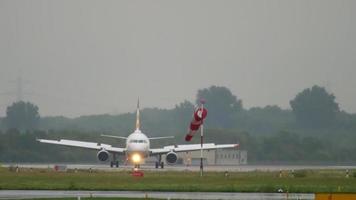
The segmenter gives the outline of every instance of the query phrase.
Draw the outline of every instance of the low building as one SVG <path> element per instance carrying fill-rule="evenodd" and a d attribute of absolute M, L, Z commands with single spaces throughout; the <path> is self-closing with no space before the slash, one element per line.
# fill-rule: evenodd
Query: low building
<path fill-rule="evenodd" d="M 217 149 L 215 153 L 215 164 L 218 165 L 242 165 L 247 164 L 247 151 L 243 150 L 227 149 Z"/>
<path fill-rule="evenodd" d="M 243 165 L 247 164 L 247 151 L 245 150 L 229 149 L 219 149 L 215 150 L 207 150 L 203 151 L 203 161 L 205 165 Z M 194 151 L 190 152 L 178 153 L 178 157 L 181 162 L 176 164 L 193 165 L 199 165 L 200 163 L 200 156 L 201 152 L 199 151 Z"/>

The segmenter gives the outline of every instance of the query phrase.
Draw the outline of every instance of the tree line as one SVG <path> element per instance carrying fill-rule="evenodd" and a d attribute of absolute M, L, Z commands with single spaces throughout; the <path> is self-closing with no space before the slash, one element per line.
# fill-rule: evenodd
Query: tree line
<path fill-rule="evenodd" d="M 249 150 L 249 162 L 351 162 L 355 160 L 353 153 L 356 149 L 351 141 L 356 138 L 354 131 L 356 127 L 356 115 L 341 111 L 334 95 L 326 91 L 324 87 L 316 86 L 306 89 L 297 94 L 290 102 L 291 110 L 278 107 L 274 105 L 247 109 L 243 107 L 243 102 L 226 87 L 212 86 L 197 91 L 196 102 L 185 101 L 178 104 L 172 109 L 146 108 L 142 110 L 141 115 L 144 132 L 151 136 L 174 135 L 176 139 L 162 142 L 165 144 L 184 143 L 183 139 L 189 125 L 195 105 L 202 97 L 207 101 L 208 116 L 205 122 L 207 140 L 217 143 L 230 143 L 234 141 L 241 143 L 241 148 Z M 79 150 L 63 150 L 63 147 L 48 146 L 35 142 L 35 138 L 57 138 L 87 139 L 87 141 L 104 141 L 99 135 L 103 133 L 126 136 L 133 131 L 135 115 L 134 113 L 128 113 L 117 115 L 94 115 L 75 118 L 57 117 L 40 117 L 37 106 L 28 102 L 16 102 L 7 108 L 7 116 L 1 120 L 0 145 L 0 161 L 49 161 L 53 159 L 63 161 L 78 160 L 78 154 L 82 160 L 95 161 L 95 153 Z M 105 141 L 111 145 L 118 145 L 119 141 Z M 47 157 L 44 152 L 52 154 Z"/>
<path fill-rule="evenodd" d="M 303 136 L 295 132 L 284 131 L 280 131 L 267 136 L 255 136 L 248 133 L 234 130 L 218 129 L 207 129 L 205 133 L 205 141 L 217 143 L 240 143 L 240 149 L 248 150 L 248 162 L 251 164 L 273 164 L 280 163 L 303 164 L 355 164 L 356 158 L 355 152 L 356 148 L 353 142 L 356 138 L 356 136 L 343 133 L 339 135 L 333 135 L 329 133 L 326 137 L 314 136 Z M 56 163 L 66 162 L 77 163 L 93 163 L 98 162 L 96 158 L 97 151 L 38 143 L 36 139 L 40 138 L 55 139 L 62 138 L 86 141 L 92 141 L 109 144 L 117 146 L 125 146 L 124 141 L 120 140 L 115 140 L 101 137 L 99 132 L 75 131 L 39 131 L 39 130 L 22 133 L 15 129 L 10 129 L 4 132 L 0 131 L 0 162 L 33 162 Z M 176 135 L 174 139 L 170 139 L 157 141 L 152 141 L 152 147 L 157 148 L 167 145 L 184 144 L 184 135 Z M 192 143 L 199 143 L 199 137 L 194 137 Z"/>

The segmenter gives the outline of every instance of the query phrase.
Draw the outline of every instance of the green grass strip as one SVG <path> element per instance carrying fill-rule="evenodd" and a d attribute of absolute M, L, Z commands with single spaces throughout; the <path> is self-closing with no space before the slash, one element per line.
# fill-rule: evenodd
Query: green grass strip
<path fill-rule="evenodd" d="M 294 193 L 356 193 L 356 179 L 352 176 L 346 179 L 344 170 L 305 170 L 292 172 L 284 171 L 281 178 L 278 172 L 232 172 L 226 177 L 223 172 L 205 172 L 203 177 L 200 177 L 199 172 L 194 172 L 184 171 L 180 172 L 174 171 L 146 171 L 144 177 L 132 177 L 129 171 L 95 171 L 91 173 L 85 170 L 62 172 L 56 172 L 44 169 L 36 169 L 31 171 L 28 169 L 20 169 L 19 172 L 10 171 L 6 168 L 0 168 L 0 189 L 25 190 L 110 190 L 133 191 L 161 191 L 184 192 L 276 192 L 280 189 Z"/>

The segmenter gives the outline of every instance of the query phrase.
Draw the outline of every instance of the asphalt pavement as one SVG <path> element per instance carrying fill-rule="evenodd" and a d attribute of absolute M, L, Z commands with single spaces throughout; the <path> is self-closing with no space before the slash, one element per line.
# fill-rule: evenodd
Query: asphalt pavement
<path fill-rule="evenodd" d="M 230 193 L 208 192 L 155 192 L 133 191 L 62 191 L 40 190 L 0 190 L 0 199 L 22 199 L 45 198 L 59 198 L 72 197 L 76 198 L 81 197 L 115 197 L 138 198 L 146 198 L 169 199 L 191 199 L 195 200 L 200 199 L 217 200 L 215 199 L 228 200 L 286 200 L 284 199 L 293 200 L 312 200 L 316 197 L 314 194 L 276 193 Z"/>
<path fill-rule="evenodd" d="M 225 171 L 234 172 L 264 171 L 278 171 L 310 169 L 341 169 L 347 170 L 356 169 L 356 166 L 343 166 L 321 165 L 236 165 L 232 166 L 226 165 L 209 165 L 204 167 L 204 171 L 216 171 L 221 172 Z M 39 164 L 33 163 L 29 164 L 23 163 L 5 163 L 1 165 L 4 167 L 17 166 L 20 168 L 48 168 L 53 169 L 57 165 L 64 166 L 68 169 L 88 169 L 99 170 L 110 171 L 131 170 L 133 165 L 120 165 L 119 168 L 112 168 L 107 164 L 70 164 L 53 164 L 55 163 L 47 164 Z M 199 166 L 170 165 L 166 165 L 164 169 L 157 169 L 152 165 L 146 164 L 141 166 L 141 169 L 145 171 L 198 171 L 200 170 Z"/>

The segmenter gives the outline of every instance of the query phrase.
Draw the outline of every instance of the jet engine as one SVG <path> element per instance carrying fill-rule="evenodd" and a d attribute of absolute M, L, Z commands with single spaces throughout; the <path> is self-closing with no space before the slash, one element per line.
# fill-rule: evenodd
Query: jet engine
<path fill-rule="evenodd" d="M 100 150 L 97 154 L 97 158 L 101 161 L 105 161 L 108 160 L 109 156 L 109 152 L 103 149 L 104 150 Z"/>
<path fill-rule="evenodd" d="M 168 164 L 175 164 L 176 163 L 178 158 L 177 154 L 173 152 L 169 152 L 166 156 L 166 160 Z"/>

